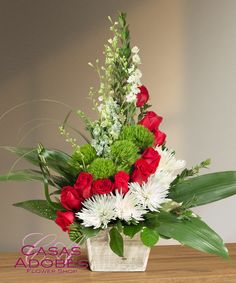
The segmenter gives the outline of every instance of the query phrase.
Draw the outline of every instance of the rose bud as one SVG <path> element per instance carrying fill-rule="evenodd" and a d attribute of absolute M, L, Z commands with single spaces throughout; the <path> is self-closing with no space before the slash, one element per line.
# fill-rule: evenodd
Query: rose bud
<path fill-rule="evenodd" d="M 136 106 L 138 107 L 142 107 L 146 104 L 149 99 L 149 95 L 148 91 L 146 87 L 142 85 L 142 86 L 139 87 L 140 92 L 136 95 L 137 97 Z"/>
<path fill-rule="evenodd" d="M 162 117 L 157 115 L 156 113 L 152 111 L 148 111 L 141 121 L 140 120 L 139 124 L 142 125 L 147 128 L 152 132 L 153 131 L 157 128 L 158 128 L 158 127 L 162 121 L 163 118 Z"/>
<path fill-rule="evenodd" d="M 110 179 L 99 179 L 101 180 L 94 181 L 92 189 L 93 194 L 107 194 L 113 191 L 114 187 L 114 185 L 111 181 Z"/>
<path fill-rule="evenodd" d="M 78 177 L 76 182 L 74 186 L 75 189 L 77 189 L 81 196 L 85 199 L 90 198 L 92 195 L 92 188 L 93 178 L 91 174 L 90 173 L 82 172 L 81 172 Z"/>
<path fill-rule="evenodd" d="M 151 147 L 148 147 L 143 153 L 141 157 L 141 159 L 145 160 L 149 166 L 149 171 L 153 174 L 156 170 L 159 164 L 160 160 L 161 157 L 159 153 Z"/>
<path fill-rule="evenodd" d="M 128 182 L 130 178 L 129 174 L 127 174 L 127 173 L 123 171 L 119 171 L 119 173 L 118 171 L 114 177 L 115 181 L 115 189 L 118 189 L 119 192 L 123 194 L 126 194 L 128 191 Z"/>
<path fill-rule="evenodd" d="M 83 199 L 80 195 L 79 193 L 74 187 L 70 186 L 66 186 L 62 188 L 61 197 L 61 202 L 62 206 L 68 210 L 78 210 L 82 207 L 82 203 Z"/>
<path fill-rule="evenodd" d="M 154 146 L 158 145 L 158 146 L 162 145 L 165 141 L 166 137 L 166 134 L 157 129 L 158 130 L 154 130 L 153 133 L 155 137 L 154 142 Z"/>
<path fill-rule="evenodd" d="M 75 218 L 74 213 L 69 211 L 65 212 L 57 211 L 57 217 L 55 221 L 57 225 L 59 225 L 64 232 L 69 231 L 69 226 L 73 223 Z"/>
<path fill-rule="evenodd" d="M 138 159 L 135 163 L 135 168 L 132 174 L 131 178 L 133 182 L 136 182 L 140 184 L 141 185 L 144 181 L 145 183 L 150 175 L 151 175 L 150 166 L 144 159 Z"/>

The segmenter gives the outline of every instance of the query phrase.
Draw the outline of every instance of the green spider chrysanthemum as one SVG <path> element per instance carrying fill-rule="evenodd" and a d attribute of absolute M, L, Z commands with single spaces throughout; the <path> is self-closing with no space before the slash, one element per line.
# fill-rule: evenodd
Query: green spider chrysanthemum
<path fill-rule="evenodd" d="M 154 135 L 146 128 L 141 125 L 132 125 L 128 126 L 124 126 L 121 133 L 119 137 L 120 140 L 129 140 L 133 142 L 139 149 L 143 150 L 153 145 L 154 139 Z"/>
<path fill-rule="evenodd" d="M 88 172 L 92 174 L 94 179 L 100 179 L 109 178 L 113 176 L 116 172 L 116 167 L 113 161 L 109 159 L 103 158 L 97 158 L 91 163 L 88 169 Z"/>
<path fill-rule="evenodd" d="M 138 148 L 132 141 L 128 140 L 117 140 L 111 147 L 111 157 L 116 164 L 117 166 L 118 171 L 122 170 L 123 171 L 129 172 L 131 167 L 139 157 L 138 150 L 139 152 Z"/>
<path fill-rule="evenodd" d="M 73 153 L 71 157 L 70 163 L 79 173 L 82 169 L 84 165 L 85 166 L 91 163 L 96 157 L 96 152 L 94 148 L 89 144 L 84 144 L 86 145 L 83 145 Z"/>

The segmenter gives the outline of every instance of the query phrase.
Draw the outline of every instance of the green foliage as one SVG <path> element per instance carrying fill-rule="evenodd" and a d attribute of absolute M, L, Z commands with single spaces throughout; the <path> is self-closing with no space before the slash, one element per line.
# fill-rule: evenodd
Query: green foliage
<path fill-rule="evenodd" d="M 226 171 L 224 172 L 219 172 L 203 175 L 186 180 L 176 185 L 171 191 L 169 197 L 177 202 L 188 202 L 193 199 L 191 206 L 192 207 L 198 206 L 213 202 L 236 194 L 236 171 Z"/>
<path fill-rule="evenodd" d="M 135 234 L 136 234 L 141 231 L 142 227 L 143 229 L 143 225 L 141 222 L 136 225 L 130 224 L 132 225 L 126 225 L 123 227 L 123 231 L 124 235 L 129 236 L 131 238 L 133 238 Z"/>
<path fill-rule="evenodd" d="M 69 163 L 70 156 L 65 153 L 61 151 L 55 150 L 49 150 L 45 149 L 44 153 L 44 157 L 47 163 L 48 167 L 59 174 L 64 177 L 66 182 L 71 183 L 75 182 L 76 175 L 73 174 L 73 168 Z M 20 157 L 25 159 L 31 163 L 37 166 L 39 166 L 39 162 L 37 148 L 28 148 L 8 147 L 3 147 L 4 149 L 9 151 L 20 156 Z"/>
<path fill-rule="evenodd" d="M 85 144 L 78 148 L 80 149 L 75 150 L 71 157 L 70 163 L 75 169 L 79 174 L 80 170 L 81 172 L 83 167 L 91 163 L 96 157 L 96 152 L 94 148 L 89 144 Z"/>
<path fill-rule="evenodd" d="M 22 170 L 12 171 L 4 175 L 0 175 L 0 181 L 42 181 L 43 183 L 44 179 L 42 174 L 40 171 L 31 169 L 24 169 L 26 170 Z M 50 185 L 55 187 L 58 188 L 59 188 L 58 193 L 60 193 L 62 187 L 68 184 L 68 180 L 67 182 L 63 177 L 51 175 L 49 180 L 48 181 Z"/>
<path fill-rule="evenodd" d="M 57 210 L 52 208 L 48 203 L 46 200 L 29 200 L 22 202 L 13 204 L 14 206 L 23 208 L 37 215 L 51 220 L 55 220 L 56 218 L 56 212 Z"/>
<path fill-rule="evenodd" d="M 80 229 L 79 230 L 79 225 L 78 225 L 74 223 L 72 223 L 69 228 L 69 237 L 71 241 L 76 243 L 78 244 L 82 244 L 83 240 L 84 240 L 84 236 Z"/>
<path fill-rule="evenodd" d="M 119 139 L 122 140 L 129 140 L 133 142 L 139 149 L 143 150 L 153 145 L 154 139 L 154 135 L 146 128 L 141 125 L 133 125 L 129 126 L 124 126 L 121 132 Z"/>
<path fill-rule="evenodd" d="M 79 224 L 75 222 L 70 225 L 69 232 L 69 236 L 71 240 L 72 241 L 76 243 L 83 244 L 86 240 L 87 239 L 95 236 L 99 233 L 100 229 L 94 229 L 90 227 L 84 227 Z"/>
<path fill-rule="evenodd" d="M 159 235 L 157 230 L 155 229 L 151 229 L 146 227 L 141 231 L 140 238 L 143 244 L 149 247 L 151 247 L 155 245 L 158 241 L 159 239 Z"/>
<path fill-rule="evenodd" d="M 8 174 L 2 175 L 0 177 L 0 181 L 29 181 L 38 180 L 42 181 L 43 179 L 42 175 L 40 171 L 30 170 L 31 169 L 27 169 L 25 170 L 21 170 L 9 172 Z"/>
<path fill-rule="evenodd" d="M 190 220 L 181 220 L 173 215 L 169 217 L 170 213 L 161 213 L 163 217 L 159 218 L 160 222 L 160 226 L 158 227 L 158 231 L 161 236 L 174 239 L 178 241 L 183 244 L 201 251 L 209 253 L 214 254 L 227 258 L 228 256 L 228 251 L 224 244 L 222 240 L 207 224 L 202 221 L 197 217 L 191 217 Z"/>
<path fill-rule="evenodd" d="M 123 257 L 124 251 L 124 245 L 122 236 L 119 232 L 114 226 L 109 232 L 110 240 L 109 244 L 112 251 L 116 254 L 121 257 Z"/>
<path fill-rule="evenodd" d="M 87 171 L 93 175 L 94 179 L 100 179 L 109 178 L 113 176 L 116 172 L 116 167 L 113 161 L 109 159 L 103 158 L 97 158 L 89 166 Z"/>
<path fill-rule="evenodd" d="M 131 141 L 127 140 L 118 140 L 120 141 L 116 141 L 111 147 L 111 157 L 116 164 L 117 166 L 117 170 L 119 171 L 121 170 L 129 172 L 131 165 L 133 165 L 138 158 L 139 157 L 138 150 L 137 146 Z"/>
<path fill-rule="evenodd" d="M 172 183 L 171 185 L 172 187 L 179 183 L 180 183 L 189 177 L 191 177 L 197 175 L 200 171 L 200 169 L 204 168 L 208 168 L 209 164 L 210 166 L 211 160 L 209 159 L 207 159 L 203 161 L 198 165 L 197 165 L 190 169 L 184 169 L 177 177 Z"/>

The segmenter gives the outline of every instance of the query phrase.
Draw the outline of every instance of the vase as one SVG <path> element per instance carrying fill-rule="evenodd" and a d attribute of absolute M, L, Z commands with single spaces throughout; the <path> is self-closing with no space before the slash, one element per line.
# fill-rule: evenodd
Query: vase
<path fill-rule="evenodd" d="M 149 247 L 144 246 L 140 240 L 140 236 L 138 232 L 132 239 L 124 235 L 123 234 L 124 246 L 124 256 L 122 257 L 117 256 L 111 249 L 109 245 L 109 233 L 108 229 L 103 231 L 100 231 L 98 235 L 87 240 L 87 250 L 90 269 L 92 271 L 117 272 L 124 272 L 145 271 L 147 264 L 150 251 Z"/>

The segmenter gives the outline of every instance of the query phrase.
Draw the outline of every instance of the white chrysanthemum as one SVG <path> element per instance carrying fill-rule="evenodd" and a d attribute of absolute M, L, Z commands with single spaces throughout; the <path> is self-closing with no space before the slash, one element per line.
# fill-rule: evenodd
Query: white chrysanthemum
<path fill-rule="evenodd" d="M 137 183 L 130 183 L 129 186 L 131 192 L 140 204 L 142 204 L 144 208 L 148 208 L 151 211 L 157 211 L 166 200 L 167 199 L 168 191 L 169 187 L 162 187 L 154 180 L 150 178 L 149 178 L 148 182 L 143 184 L 144 185 L 140 185 Z"/>
<path fill-rule="evenodd" d="M 117 191 L 114 197 L 116 200 L 116 205 L 117 217 L 122 220 L 129 221 L 133 220 L 135 221 L 139 221 L 143 220 L 143 216 L 146 212 L 146 211 L 143 206 L 139 203 L 139 201 L 131 191 L 130 191 L 124 195 L 124 196 Z"/>
<path fill-rule="evenodd" d="M 171 182 L 177 177 L 169 172 L 160 170 L 158 168 L 155 173 L 150 176 L 148 180 L 148 182 L 156 183 L 159 186 L 163 188 L 169 189 Z"/>
<path fill-rule="evenodd" d="M 157 146 L 155 149 L 161 156 L 161 158 L 157 170 L 160 171 L 168 172 L 174 175 L 176 172 L 177 171 L 184 168 L 186 164 L 187 163 L 183 160 L 178 160 L 176 159 L 173 151 L 167 148 L 163 149 L 162 148 L 161 146 Z"/>
<path fill-rule="evenodd" d="M 82 224 L 86 227 L 94 226 L 94 228 L 100 228 L 98 227 L 107 228 L 107 226 L 110 221 L 115 219 L 117 214 L 116 211 L 116 199 L 111 195 L 94 195 L 94 196 L 88 199 L 83 203 L 84 207 L 81 211 L 81 212 L 76 213 L 76 215 L 80 220 L 84 220 Z"/>

